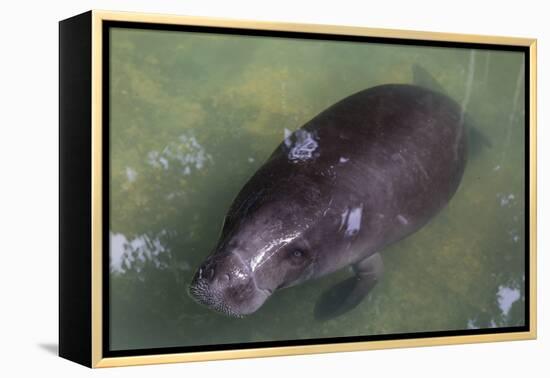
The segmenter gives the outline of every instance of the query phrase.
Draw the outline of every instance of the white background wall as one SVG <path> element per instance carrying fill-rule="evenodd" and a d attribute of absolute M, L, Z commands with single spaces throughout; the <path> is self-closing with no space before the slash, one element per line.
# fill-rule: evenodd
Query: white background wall
<path fill-rule="evenodd" d="M 78 1 L 56 2 L 19 0 L 3 2 L 0 41 L 0 94 L 2 98 L 0 109 L 0 216 L 1 222 L 0 267 L 0 375 L 6 377 L 47 375 L 76 377 L 89 375 L 146 377 L 150 376 L 185 377 L 217 375 L 221 377 L 244 376 L 331 376 L 348 374 L 361 377 L 378 376 L 436 377 L 495 376 L 499 377 L 548 376 L 550 352 L 547 303 L 550 270 L 546 253 L 549 246 L 549 176 L 547 167 L 550 157 L 548 122 L 550 51 L 547 46 L 550 39 L 546 1 L 478 1 L 467 0 L 445 1 L 405 0 L 347 1 L 308 1 L 292 0 L 254 1 L 234 0 Z M 57 239 L 58 144 L 57 107 L 58 21 L 91 8 L 98 9 L 138 11 L 308 23 L 321 23 L 465 33 L 537 37 L 539 41 L 539 161 L 539 265 L 539 340 L 535 341 L 391 350 L 334 354 L 111 369 L 93 372 L 55 356 L 57 340 Z"/>

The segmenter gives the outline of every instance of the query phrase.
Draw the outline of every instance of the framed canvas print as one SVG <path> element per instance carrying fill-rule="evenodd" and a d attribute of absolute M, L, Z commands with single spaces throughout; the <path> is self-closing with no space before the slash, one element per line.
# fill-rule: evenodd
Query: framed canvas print
<path fill-rule="evenodd" d="M 534 39 L 449 34 L 321 25 L 292 24 L 93 11 L 60 22 L 60 356 L 90 367 L 98 367 L 417 346 L 528 339 L 536 338 L 536 166 L 536 43 Z"/>

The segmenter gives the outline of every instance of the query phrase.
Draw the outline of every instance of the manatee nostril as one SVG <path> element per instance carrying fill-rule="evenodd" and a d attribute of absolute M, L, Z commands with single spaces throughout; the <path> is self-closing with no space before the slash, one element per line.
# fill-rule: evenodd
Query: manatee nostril
<path fill-rule="evenodd" d="M 226 273 L 227 274 L 223 274 L 220 278 L 221 281 L 226 282 L 230 281 L 231 279 L 231 278 L 230 274 Z"/>
<path fill-rule="evenodd" d="M 205 277 L 209 280 L 212 280 L 214 277 L 215 273 L 215 269 L 212 267 L 208 269 L 207 269 L 205 273 Z"/>

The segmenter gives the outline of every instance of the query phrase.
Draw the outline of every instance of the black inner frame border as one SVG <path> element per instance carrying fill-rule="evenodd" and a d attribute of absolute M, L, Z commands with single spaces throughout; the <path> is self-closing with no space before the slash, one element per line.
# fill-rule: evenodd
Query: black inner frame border
<path fill-rule="evenodd" d="M 263 30 L 239 28 L 165 24 L 141 22 L 113 21 L 102 21 L 102 129 L 103 154 L 102 158 L 103 180 L 102 188 L 103 198 L 102 209 L 103 213 L 102 222 L 103 235 L 102 250 L 102 357 L 118 357 L 214 351 L 328 344 L 374 341 L 477 335 L 498 334 L 514 332 L 529 332 L 530 327 L 530 178 L 530 52 L 529 46 L 504 45 L 479 43 L 419 40 L 400 38 L 378 37 L 301 32 Z M 325 338 L 287 340 L 207 345 L 117 350 L 110 350 L 110 288 L 109 284 L 110 254 L 109 236 L 110 214 L 110 142 L 109 138 L 110 102 L 109 84 L 110 80 L 110 32 L 111 28 L 124 28 L 148 30 L 191 32 L 251 36 L 368 43 L 378 43 L 409 46 L 422 46 L 522 52 L 524 56 L 525 110 L 525 258 L 525 326 L 478 329 L 451 330 L 377 335 L 365 335 Z"/>

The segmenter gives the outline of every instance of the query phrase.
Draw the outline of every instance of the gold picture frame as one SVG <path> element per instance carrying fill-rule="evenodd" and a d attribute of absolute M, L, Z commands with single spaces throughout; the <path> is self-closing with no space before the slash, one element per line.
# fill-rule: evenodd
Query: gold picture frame
<path fill-rule="evenodd" d="M 273 356 L 456 344 L 536 339 L 536 288 L 536 112 L 536 39 L 398 30 L 328 25 L 281 23 L 151 14 L 102 11 L 94 10 L 60 22 L 60 277 L 60 356 L 90 367 L 106 367 Z M 530 138 L 525 142 L 528 153 L 527 187 L 528 232 L 525 237 L 528 243 L 526 284 L 527 310 L 526 328 L 516 332 L 482 333 L 364 341 L 347 341 L 331 343 L 315 343 L 235 349 L 225 349 L 221 346 L 215 350 L 108 356 L 105 352 L 104 328 L 105 324 L 104 309 L 106 290 L 103 286 L 106 264 L 104 257 L 105 240 L 104 225 L 105 188 L 104 134 L 106 118 L 103 109 L 105 102 L 104 83 L 105 63 L 104 56 L 106 27 L 111 23 L 130 23 L 142 25 L 164 25 L 259 31 L 376 38 L 378 42 L 394 40 L 409 43 L 444 43 L 467 44 L 481 49 L 485 46 L 516 47 L 525 53 L 528 90 L 525 114 Z"/>

